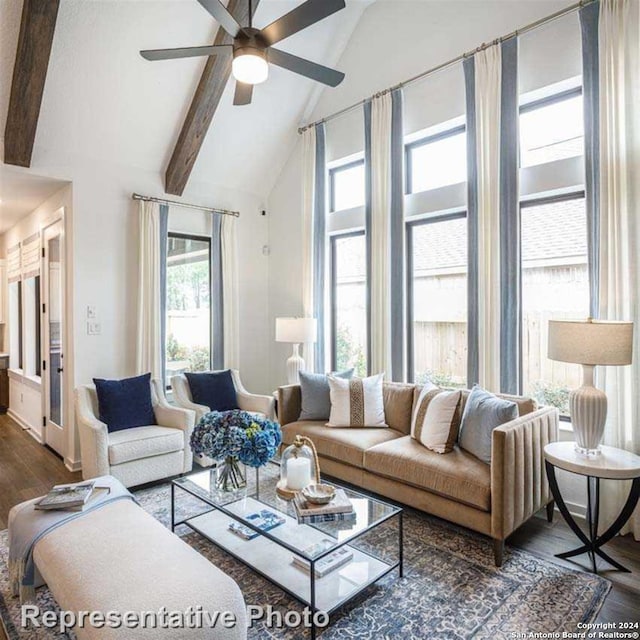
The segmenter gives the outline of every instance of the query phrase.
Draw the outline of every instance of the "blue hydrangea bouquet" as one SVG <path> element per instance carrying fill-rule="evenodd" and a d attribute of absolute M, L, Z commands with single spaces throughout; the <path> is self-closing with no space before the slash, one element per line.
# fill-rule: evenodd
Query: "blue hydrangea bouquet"
<path fill-rule="evenodd" d="M 205 414 L 195 427 L 190 440 L 191 448 L 195 454 L 202 454 L 214 459 L 224 461 L 220 468 L 216 484 L 217 488 L 223 491 L 231 491 L 246 486 L 246 481 L 238 462 L 256 468 L 263 466 L 275 455 L 282 440 L 281 430 L 278 423 L 263 417 L 240 410 L 232 410 L 223 412 L 213 411 Z"/>

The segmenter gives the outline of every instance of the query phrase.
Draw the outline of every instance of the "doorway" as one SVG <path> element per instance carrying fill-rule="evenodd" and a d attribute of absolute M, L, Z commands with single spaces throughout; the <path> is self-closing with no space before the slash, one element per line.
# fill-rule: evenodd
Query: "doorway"
<path fill-rule="evenodd" d="M 66 453 L 66 417 L 63 410 L 64 386 L 65 379 L 64 370 L 65 303 L 64 225 L 63 220 L 59 220 L 44 229 L 43 234 L 42 269 L 43 276 L 42 303 L 43 349 L 42 347 L 43 365 L 42 378 L 43 384 L 45 420 L 44 443 L 63 457 Z"/>

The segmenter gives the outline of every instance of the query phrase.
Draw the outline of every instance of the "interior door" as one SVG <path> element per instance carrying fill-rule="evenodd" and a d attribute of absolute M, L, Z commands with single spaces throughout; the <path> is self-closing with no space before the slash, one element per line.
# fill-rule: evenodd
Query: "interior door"
<path fill-rule="evenodd" d="M 64 326 L 65 322 L 64 259 L 64 230 L 63 221 L 61 220 L 45 228 L 43 242 L 43 323 L 43 355 L 44 365 L 42 373 L 45 393 L 45 415 L 46 421 L 44 437 L 45 443 L 62 456 L 66 454 L 65 418 L 63 409 L 64 387 Z"/>

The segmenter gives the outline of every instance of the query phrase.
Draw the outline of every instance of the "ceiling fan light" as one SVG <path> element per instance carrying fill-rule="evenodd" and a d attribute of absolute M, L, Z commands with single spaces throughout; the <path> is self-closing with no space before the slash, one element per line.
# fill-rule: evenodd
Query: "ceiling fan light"
<path fill-rule="evenodd" d="M 234 77 L 237 81 L 253 85 L 261 83 L 267 80 L 268 76 L 268 64 L 264 56 L 257 53 L 239 53 L 235 55 L 232 64 L 232 72 Z"/>

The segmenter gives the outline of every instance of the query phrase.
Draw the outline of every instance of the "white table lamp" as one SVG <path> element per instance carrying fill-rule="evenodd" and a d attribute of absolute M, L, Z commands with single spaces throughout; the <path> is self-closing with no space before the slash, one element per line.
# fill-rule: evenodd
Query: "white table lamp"
<path fill-rule="evenodd" d="M 549 359 L 558 361 L 583 364 L 583 382 L 581 387 L 570 392 L 569 401 L 571 418 L 576 441 L 576 449 L 584 455 L 597 455 L 604 430 L 607 411 L 607 398 L 605 393 L 594 386 L 594 366 L 599 365 L 617 366 L 632 364 L 632 352 L 633 322 L 605 321 L 588 319 L 584 321 L 549 320 L 548 349 Z"/>
<path fill-rule="evenodd" d="M 304 370 L 305 364 L 303 359 L 299 353 L 299 344 L 316 343 L 317 327 L 317 322 L 315 318 L 284 317 L 276 318 L 276 342 L 293 343 L 293 352 L 287 361 L 287 378 L 289 384 L 297 384 L 299 381 L 299 371 Z"/>

